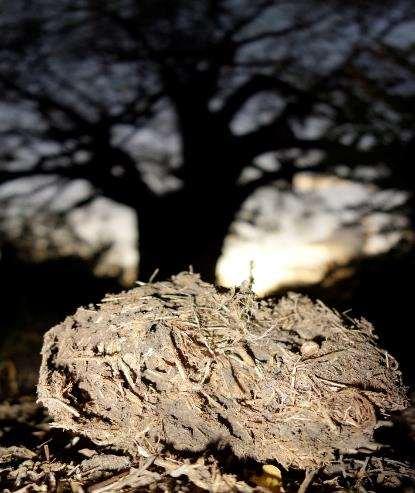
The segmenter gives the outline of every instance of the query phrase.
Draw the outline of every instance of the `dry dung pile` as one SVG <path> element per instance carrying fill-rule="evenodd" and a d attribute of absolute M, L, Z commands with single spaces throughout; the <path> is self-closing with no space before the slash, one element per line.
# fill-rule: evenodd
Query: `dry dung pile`
<path fill-rule="evenodd" d="M 402 409 L 408 405 L 396 362 L 388 353 L 378 347 L 372 327 L 367 321 L 352 321 L 303 296 L 292 294 L 276 303 L 256 300 L 250 289 L 224 290 L 203 282 L 193 273 L 181 273 L 168 281 L 148 284 L 115 296 L 107 296 L 98 308 L 82 308 L 45 334 L 38 392 L 39 401 L 47 407 L 54 421 L 53 426 L 84 435 L 98 445 L 105 445 L 136 457 L 156 457 L 168 451 L 202 452 L 208 447 L 229 447 L 238 458 L 253 458 L 257 463 L 273 460 L 286 467 L 315 468 L 327 464 L 335 458 L 337 451 L 346 453 L 377 448 L 372 435 L 380 420 L 385 420 L 391 411 Z"/>

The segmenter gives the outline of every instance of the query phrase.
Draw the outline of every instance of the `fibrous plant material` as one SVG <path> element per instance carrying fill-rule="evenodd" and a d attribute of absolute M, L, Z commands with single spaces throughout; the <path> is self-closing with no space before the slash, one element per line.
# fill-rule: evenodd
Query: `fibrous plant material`
<path fill-rule="evenodd" d="M 403 462 L 399 450 L 385 448 L 373 454 L 362 456 L 343 456 L 318 471 L 282 471 L 274 465 L 249 463 L 237 459 L 225 450 L 221 453 L 211 450 L 193 457 L 184 457 L 181 452 L 167 452 L 161 457 L 139 458 L 135 460 L 123 455 L 92 444 L 87 440 L 66 431 L 50 429 L 47 417 L 34 403 L 32 398 L 27 396 L 0 403 L 0 484 L 4 491 L 46 491 L 52 493 L 62 493 L 68 491 L 80 493 L 118 493 L 136 491 L 199 493 L 206 491 L 218 493 L 264 493 L 264 489 L 275 492 L 314 491 L 334 492 L 345 491 L 413 491 L 415 483 L 415 467 L 407 459 Z M 405 436 L 398 437 L 394 434 L 399 449 L 399 441 L 405 440 Z"/>
<path fill-rule="evenodd" d="M 286 467 L 315 468 L 331 462 L 337 453 L 376 448 L 372 435 L 380 420 L 385 420 L 391 411 L 403 409 L 407 403 L 396 362 L 388 353 L 378 347 L 372 326 L 366 321 L 353 321 L 303 296 L 291 294 L 277 302 L 256 300 L 249 289 L 223 290 L 201 281 L 197 275 L 182 272 L 168 281 L 143 285 L 130 291 L 105 298 L 98 308 L 81 309 L 45 334 L 38 392 L 39 401 L 48 408 L 56 426 L 83 435 L 100 445 L 106 445 L 134 456 L 158 457 L 165 450 L 200 452 L 210 446 L 229 447 L 237 457 L 248 457 L 260 462 L 274 460 Z"/>

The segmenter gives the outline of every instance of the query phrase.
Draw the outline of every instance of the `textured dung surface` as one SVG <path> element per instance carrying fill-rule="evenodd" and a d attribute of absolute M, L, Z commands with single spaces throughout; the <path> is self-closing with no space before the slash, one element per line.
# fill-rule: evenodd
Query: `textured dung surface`
<path fill-rule="evenodd" d="M 189 273 L 182 273 L 168 281 L 144 285 L 119 295 L 106 297 L 97 309 L 81 309 L 46 334 L 42 353 L 43 357 L 38 388 L 39 401 L 48 408 L 56 426 L 86 436 L 98 444 L 107 445 L 134 455 L 148 456 L 161 453 L 164 448 L 197 452 L 204 450 L 208 445 L 229 446 L 237 457 L 251 457 L 257 461 L 277 460 L 282 465 L 303 468 L 320 466 L 333 459 L 336 451 L 347 452 L 374 447 L 373 432 L 379 419 L 385 419 L 390 411 L 404 408 L 407 404 L 396 361 L 378 346 L 369 322 L 346 320 L 320 303 L 314 303 L 304 296 L 292 294 L 276 303 L 256 300 L 249 290 L 220 290 Z"/>

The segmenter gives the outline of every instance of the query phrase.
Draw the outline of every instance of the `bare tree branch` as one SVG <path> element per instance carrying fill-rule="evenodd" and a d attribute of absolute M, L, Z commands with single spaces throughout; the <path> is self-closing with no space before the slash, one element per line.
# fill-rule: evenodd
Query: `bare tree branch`
<path fill-rule="evenodd" d="M 267 9 L 275 5 L 275 0 L 264 0 L 256 2 L 258 3 L 252 11 L 240 17 L 231 28 L 224 33 L 221 44 L 228 43 L 242 30 L 250 24 L 255 20 Z"/>
<path fill-rule="evenodd" d="M 25 99 L 35 102 L 38 106 L 42 114 L 50 121 L 50 116 L 49 112 L 51 109 L 60 111 L 68 117 L 81 128 L 85 128 L 91 123 L 72 107 L 62 101 L 58 101 L 58 100 L 45 93 L 38 93 L 26 87 L 24 87 L 10 77 L 7 77 L 0 75 L 0 82 L 5 87 L 16 92 Z"/>
<path fill-rule="evenodd" d="M 331 15 L 325 13 L 320 16 L 316 18 L 306 18 L 295 21 L 294 23 L 286 27 L 280 29 L 272 30 L 262 31 L 250 36 L 247 36 L 235 42 L 240 47 L 249 44 L 268 39 L 278 39 L 293 33 L 296 32 L 296 33 L 309 28 L 314 25 L 323 20 L 327 19 Z"/>
<path fill-rule="evenodd" d="M 240 86 L 228 97 L 221 112 L 224 119 L 230 122 L 246 101 L 253 96 L 261 92 L 268 91 L 274 91 L 286 97 L 297 96 L 303 93 L 301 91 L 291 84 L 276 77 L 262 74 L 255 74 L 245 83 Z"/>

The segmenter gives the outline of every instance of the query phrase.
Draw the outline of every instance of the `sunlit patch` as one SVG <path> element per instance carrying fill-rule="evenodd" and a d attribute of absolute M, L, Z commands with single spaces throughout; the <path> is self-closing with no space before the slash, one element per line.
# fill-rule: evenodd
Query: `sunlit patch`
<path fill-rule="evenodd" d="M 33 178 L 22 178 L 0 188 L 0 199 L 9 199 L 7 207 L 3 208 L 0 221 L 4 236 L 13 244 L 21 257 L 34 262 L 41 262 L 62 257 L 69 257 L 73 256 L 88 260 L 94 259 L 94 271 L 97 276 L 117 278 L 122 285 L 129 286 L 136 280 L 139 260 L 138 243 L 138 221 L 135 213 L 131 208 L 103 197 L 94 197 L 92 187 L 83 180 L 75 180 L 61 190 L 52 178 L 42 176 Z"/>
<path fill-rule="evenodd" d="M 328 244 L 288 244 L 282 247 L 270 236 L 263 243 L 253 244 L 245 243 L 235 244 L 229 247 L 226 252 L 220 259 L 217 265 L 218 280 L 220 284 L 229 287 L 239 285 L 253 275 L 253 289 L 258 295 L 263 296 L 272 292 L 282 287 L 297 284 L 313 284 L 321 281 L 333 262 L 345 262 L 348 258 L 346 253 Z"/>
<path fill-rule="evenodd" d="M 227 287 L 237 286 L 252 276 L 254 292 L 263 297 L 284 287 L 315 284 L 322 281 L 329 272 L 338 267 L 344 266 L 355 259 L 387 252 L 404 237 L 408 228 L 408 220 L 404 215 L 389 210 L 406 199 L 406 195 L 395 191 L 381 191 L 373 186 L 367 186 L 328 176 L 320 177 L 301 172 L 295 179 L 292 191 L 283 191 L 269 187 L 256 192 L 243 207 L 224 244 L 223 252 L 216 266 L 217 283 Z"/>
<path fill-rule="evenodd" d="M 251 477 L 251 481 L 258 486 L 272 493 L 284 493 L 285 491 L 283 484 L 282 475 L 280 470 L 274 465 L 267 464 L 262 466 L 262 473 L 258 475 L 254 475 Z"/>

